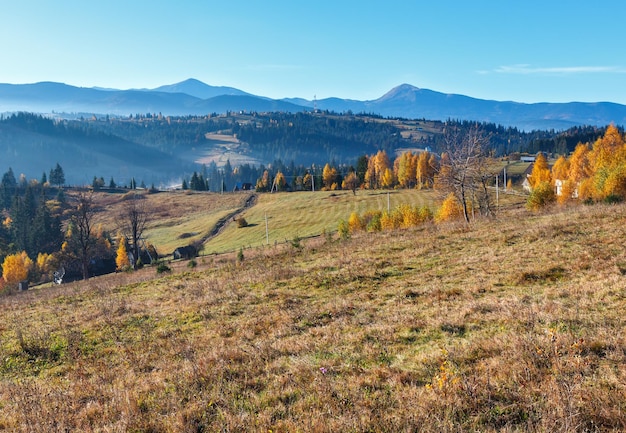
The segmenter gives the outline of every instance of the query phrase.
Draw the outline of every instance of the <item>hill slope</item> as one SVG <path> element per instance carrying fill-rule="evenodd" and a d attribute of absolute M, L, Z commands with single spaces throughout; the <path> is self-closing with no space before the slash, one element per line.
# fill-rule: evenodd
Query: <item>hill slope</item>
<path fill-rule="evenodd" d="M 622 240 L 626 234 L 626 206 L 582 207 L 539 216 L 513 209 L 495 221 L 479 222 L 470 229 L 452 225 L 356 237 L 344 242 L 310 243 L 301 250 L 288 246 L 245 251 L 243 263 L 225 255 L 198 259 L 199 268 L 155 279 L 153 269 L 0 298 L 0 360 L 1 428 L 18 431 L 80 430 L 229 431 L 604 431 L 626 429 L 626 346 L 624 325 L 626 256 Z"/>
<path fill-rule="evenodd" d="M 107 186 L 111 177 L 121 185 L 128 185 L 133 177 L 138 182 L 144 181 L 149 187 L 152 183 L 158 186 L 172 179 L 180 179 L 181 174 L 192 169 L 192 164 L 181 160 L 178 156 L 110 134 L 90 129 L 87 123 L 79 126 L 54 123 L 52 120 L 22 113 L 0 121 L 0 152 L 3 166 L 0 170 L 6 170 L 10 167 L 18 173 L 26 173 L 28 179 L 39 179 L 42 172 L 47 172 L 58 163 L 64 168 L 66 183 L 72 185 L 82 185 L 91 184 L 94 176 L 104 176 Z"/>

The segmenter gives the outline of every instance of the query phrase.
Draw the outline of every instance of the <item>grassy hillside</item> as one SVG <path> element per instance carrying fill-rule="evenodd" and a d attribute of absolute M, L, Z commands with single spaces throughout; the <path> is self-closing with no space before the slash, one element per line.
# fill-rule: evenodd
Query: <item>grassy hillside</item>
<path fill-rule="evenodd" d="M 267 214 L 269 240 L 270 244 L 283 243 L 299 237 L 303 238 L 336 232 L 340 219 L 347 219 L 353 211 L 362 213 L 368 210 L 386 210 L 388 205 L 392 208 L 405 202 L 415 206 L 435 206 L 436 197 L 433 191 L 399 190 L 390 192 L 378 191 L 358 191 L 356 195 L 349 191 L 259 194 L 255 196 L 254 205 L 246 208 L 246 204 L 254 194 L 246 192 L 222 194 L 174 191 L 151 194 L 138 193 L 146 202 L 145 209 L 150 215 L 144 237 L 155 246 L 160 254 L 169 255 L 175 248 L 209 238 L 203 254 L 210 254 L 237 251 L 241 248 L 259 247 L 267 244 L 265 218 Z M 126 194 L 95 193 L 94 198 L 99 210 L 96 220 L 107 230 L 116 233 L 120 225 L 120 215 Z M 248 227 L 239 228 L 233 221 L 234 214 L 247 220 Z M 223 230 L 215 237 L 210 236 L 221 222 L 225 222 Z"/>
<path fill-rule="evenodd" d="M 246 250 L 243 263 L 232 255 L 201 258 L 193 271 L 180 262 L 171 275 L 156 276 L 153 268 L 7 296 L 0 300 L 0 429 L 29 432 L 68 431 L 390 431 L 623 431 L 626 427 L 626 326 L 622 315 L 626 306 L 626 248 L 626 206 L 598 206 L 531 215 L 522 210 L 507 210 L 495 221 L 478 222 L 469 228 L 459 225 L 424 226 L 413 230 L 360 235 L 345 242 L 318 238 L 297 249 L 289 244 Z M 276 204 L 284 198 L 268 196 L 266 204 Z"/>
<path fill-rule="evenodd" d="M 387 210 L 388 202 L 391 209 L 402 203 L 408 203 L 415 206 L 434 206 L 435 196 L 432 191 L 400 190 L 391 192 L 379 191 L 358 191 L 356 195 L 349 191 L 259 194 L 257 204 L 240 215 L 248 221 L 249 227 L 238 228 L 236 224 L 231 224 L 217 237 L 206 243 L 205 253 L 237 251 L 241 248 L 255 247 L 267 244 L 268 238 L 270 244 L 285 242 L 294 239 L 333 233 L 337 230 L 338 224 L 341 219 L 347 220 L 352 212 L 362 213 L 368 210 Z M 266 215 L 267 217 L 267 234 L 266 231 Z"/>
<path fill-rule="evenodd" d="M 161 255 L 170 255 L 175 248 L 197 242 L 208 237 L 219 221 L 243 208 L 246 202 L 251 197 L 251 193 L 216 194 L 175 191 L 152 194 L 137 192 L 146 202 L 144 208 L 149 216 L 144 236 L 147 242 L 152 243 Z M 95 193 L 93 197 L 98 212 L 95 218 L 96 222 L 112 233 L 117 233 L 121 226 L 120 218 L 123 213 L 124 200 L 128 198 L 128 194 Z"/>

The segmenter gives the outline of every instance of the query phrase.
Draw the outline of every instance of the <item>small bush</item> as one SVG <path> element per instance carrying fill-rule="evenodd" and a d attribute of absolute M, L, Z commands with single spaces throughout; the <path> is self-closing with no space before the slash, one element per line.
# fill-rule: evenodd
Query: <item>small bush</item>
<path fill-rule="evenodd" d="M 366 226 L 364 222 L 357 212 L 352 212 L 348 220 L 348 225 L 350 233 L 354 233 L 358 231 L 364 230 Z"/>
<path fill-rule="evenodd" d="M 303 245 L 302 247 L 301 239 L 300 237 L 296 235 L 291 241 L 291 245 L 294 249 L 298 250 L 302 249 Z"/>
<path fill-rule="evenodd" d="M 443 202 L 436 215 L 435 216 L 435 220 L 437 223 L 446 221 L 450 221 L 462 218 L 463 216 L 463 209 L 459 203 L 454 195 L 450 193 Z"/>
<path fill-rule="evenodd" d="M 539 183 L 532 191 L 527 201 L 526 206 L 529 210 L 536 211 L 544 207 L 550 203 L 554 202 L 556 197 L 552 185 L 548 182 L 543 181 Z"/>
<path fill-rule="evenodd" d="M 382 211 L 367 211 L 363 216 L 363 222 L 367 231 L 370 232 L 374 232 L 381 231 L 382 227 L 381 226 L 381 221 Z"/>
<path fill-rule="evenodd" d="M 192 269 L 196 267 L 197 265 L 197 263 L 195 259 L 192 259 L 188 262 L 187 266 Z"/>
<path fill-rule="evenodd" d="M 338 231 L 339 237 L 342 239 L 348 239 L 350 236 L 350 228 L 348 222 L 344 220 L 339 221 Z"/>
<path fill-rule="evenodd" d="M 248 223 L 245 218 L 241 217 L 237 219 L 236 220 L 238 228 L 243 228 L 248 226 Z"/>
<path fill-rule="evenodd" d="M 618 195 L 614 194 L 609 194 L 604 198 L 604 202 L 608 204 L 616 204 L 621 202 L 622 201 L 622 197 Z"/>
<path fill-rule="evenodd" d="M 243 248 L 241 246 L 240 249 L 237 255 L 237 258 L 238 262 L 243 262 L 244 258 Z"/>
<path fill-rule="evenodd" d="M 171 269 L 166 263 L 162 262 L 157 265 L 156 272 L 158 274 L 167 273 L 171 272 Z"/>

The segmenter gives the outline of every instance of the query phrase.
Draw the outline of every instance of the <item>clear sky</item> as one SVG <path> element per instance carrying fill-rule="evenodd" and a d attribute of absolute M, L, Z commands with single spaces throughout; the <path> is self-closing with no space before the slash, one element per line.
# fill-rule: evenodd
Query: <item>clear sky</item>
<path fill-rule="evenodd" d="M 234 87 L 260 96 L 317 98 L 336 97 L 364 100 L 376 99 L 402 82 L 441 92 L 462 94 L 478 98 L 527 102 L 611 101 L 626 104 L 626 29 L 626 1 L 534 0 L 458 0 L 375 0 L 244 0 L 150 1 L 0 0 L 0 82 L 13 84 L 55 81 L 83 87 L 152 88 L 194 77 L 210 85 Z"/>

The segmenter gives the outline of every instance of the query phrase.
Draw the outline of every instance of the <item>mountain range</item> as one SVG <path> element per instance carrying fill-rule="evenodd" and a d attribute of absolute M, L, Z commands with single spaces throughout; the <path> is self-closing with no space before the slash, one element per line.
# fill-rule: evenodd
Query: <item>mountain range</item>
<path fill-rule="evenodd" d="M 369 113 L 382 116 L 434 120 L 445 120 L 449 119 L 478 121 L 516 127 L 523 130 L 561 130 L 580 125 L 603 126 L 613 123 L 620 125 L 626 125 L 626 105 L 608 102 L 534 103 L 530 104 L 507 101 L 484 100 L 456 94 L 446 94 L 405 84 L 399 85 L 377 99 L 364 101 L 336 98 L 328 98 L 313 101 L 301 98 L 275 99 L 254 95 L 232 87 L 212 86 L 195 79 L 189 79 L 179 83 L 161 86 L 153 89 L 134 89 L 126 90 L 77 87 L 57 82 L 42 82 L 31 84 L 0 84 L 0 112 L 70 113 L 122 115 L 156 113 L 167 115 L 191 115 L 246 111 L 266 112 L 277 111 L 294 113 L 316 109 L 337 112 Z"/>

